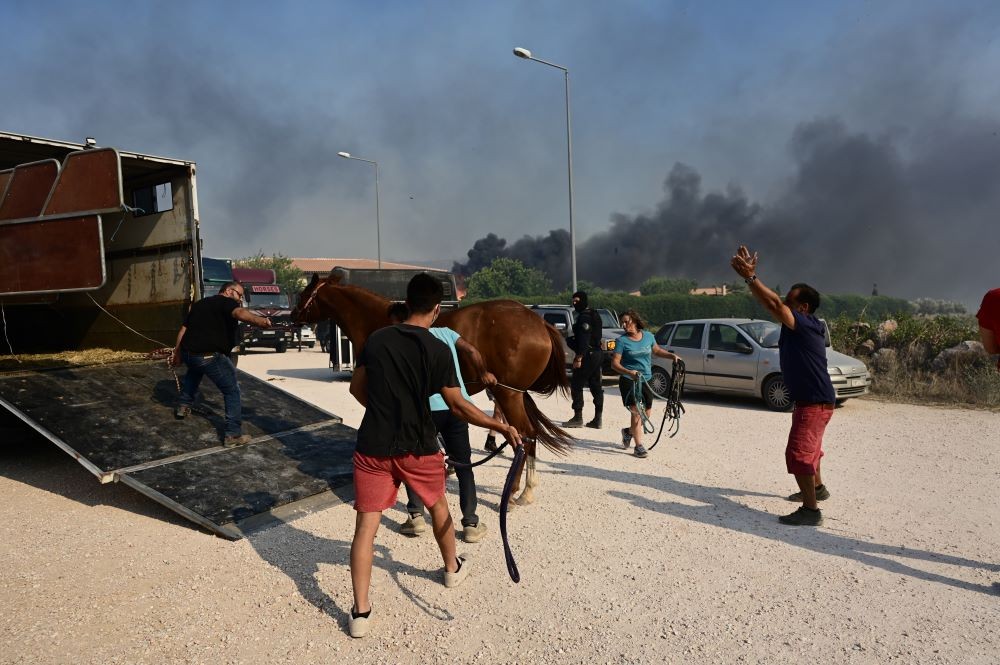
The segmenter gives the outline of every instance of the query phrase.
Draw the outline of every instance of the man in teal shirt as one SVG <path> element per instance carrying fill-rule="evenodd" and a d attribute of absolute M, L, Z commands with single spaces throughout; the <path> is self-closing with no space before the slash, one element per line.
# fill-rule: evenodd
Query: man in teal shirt
<path fill-rule="evenodd" d="M 429 401 L 432 418 L 442 440 L 449 459 L 464 465 L 471 463 L 471 449 L 468 424 L 453 415 L 440 394 L 434 394 Z M 477 494 L 473 470 L 467 466 L 458 466 L 455 471 L 459 487 L 459 501 L 462 514 L 463 540 L 468 543 L 477 542 L 483 538 L 487 530 L 476 514 Z M 481 355 L 475 347 L 460 337 L 456 331 L 446 327 L 431 327 L 429 332 L 448 346 L 451 352 L 462 394 L 465 399 L 471 401 L 461 374 L 458 356 L 459 350 L 469 358 L 479 374 L 483 383 L 489 387 L 496 384 L 496 377 L 487 370 Z M 405 535 L 418 535 L 426 531 L 426 521 L 424 517 L 424 506 L 418 496 L 407 487 L 407 509 L 409 516 L 399 530 Z M 397 317 L 404 312 L 394 312 L 391 308 L 390 319 Z"/>

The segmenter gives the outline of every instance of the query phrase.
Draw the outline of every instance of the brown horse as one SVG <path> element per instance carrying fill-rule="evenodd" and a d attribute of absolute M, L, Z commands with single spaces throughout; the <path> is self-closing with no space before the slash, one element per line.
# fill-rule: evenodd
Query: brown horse
<path fill-rule="evenodd" d="M 572 442 L 570 435 L 556 425 L 539 410 L 527 390 L 549 395 L 558 389 L 567 395 L 569 386 L 565 368 L 561 337 L 557 330 L 519 303 L 508 300 L 496 300 L 443 312 L 434 325 L 450 327 L 479 350 L 487 367 L 497 378 L 499 385 L 492 392 L 504 415 L 523 437 L 527 459 L 527 472 L 524 491 L 516 500 L 521 506 L 533 502 L 537 478 L 535 471 L 536 441 L 558 453 L 565 453 Z M 346 333 L 356 352 L 360 351 L 370 334 L 390 323 L 387 312 L 390 301 L 364 288 L 339 284 L 340 274 L 334 273 L 322 282 L 316 274 L 301 295 L 292 316 L 296 322 L 313 323 L 330 318 Z M 463 377 L 475 376 L 472 366 L 459 354 Z M 475 394 L 486 388 L 477 382 L 466 381 L 468 393 Z M 515 489 L 520 487 L 520 472 Z"/>

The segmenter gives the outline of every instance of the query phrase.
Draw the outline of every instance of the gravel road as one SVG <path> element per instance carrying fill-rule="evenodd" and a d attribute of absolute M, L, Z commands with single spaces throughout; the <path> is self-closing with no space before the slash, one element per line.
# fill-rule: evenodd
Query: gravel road
<path fill-rule="evenodd" d="M 781 526 L 775 517 L 795 508 L 782 498 L 796 488 L 784 470 L 783 449 L 790 416 L 768 412 L 751 399 L 689 398 L 680 433 L 642 460 L 624 453 L 616 439 L 627 419 L 614 386 L 606 385 L 605 429 L 576 431 L 583 437 L 567 458 L 540 453 L 538 502 L 510 514 L 511 540 L 523 581 L 513 585 L 506 573 L 498 530 L 497 501 L 510 457 L 498 458 L 477 470 L 482 517 L 492 531 L 479 544 L 458 546 L 472 555 L 472 574 L 463 586 L 449 591 L 441 584 L 440 559 L 432 537 L 406 538 L 395 530 L 404 515 L 400 505 L 386 513 L 377 541 L 373 596 L 375 624 L 369 638 L 353 640 L 346 635 L 346 614 L 351 604 L 348 556 L 355 512 L 342 504 L 231 542 L 211 536 L 124 486 L 102 486 L 75 461 L 45 441 L 6 436 L 0 444 L 0 660 L 4 663 L 588 663 L 888 663 L 997 663 L 1000 650 L 1000 511 L 994 488 L 1000 487 L 999 413 L 852 400 L 836 412 L 827 433 L 824 478 L 833 495 L 823 506 L 826 524 L 818 529 Z M 363 415 L 342 381 L 332 381 L 323 353 L 307 351 L 245 355 L 239 366 L 341 416 L 355 428 Z M 570 416 L 568 399 L 554 396 L 538 403 L 555 420 Z M 453 514 L 457 514 L 457 488 L 448 482 Z M 485 433 L 474 430 L 474 447 L 481 447 Z"/>

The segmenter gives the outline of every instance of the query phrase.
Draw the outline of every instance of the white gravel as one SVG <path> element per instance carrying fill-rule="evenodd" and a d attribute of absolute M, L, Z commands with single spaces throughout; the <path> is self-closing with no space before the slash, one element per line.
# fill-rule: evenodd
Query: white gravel
<path fill-rule="evenodd" d="M 123 486 L 103 486 L 54 445 L 3 441 L 0 456 L 0 663 L 424 663 L 731 663 L 736 662 L 997 663 L 1000 626 L 999 414 L 855 400 L 836 412 L 827 433 L 824 478 L 833 495 L 823 506 L 826 525 L 819 529 L 784 527 L 775 518 L 795 508 L 782 497 L 795 490 L 781 455 L 790 416 L 765 411 L 753 400 L 709 398 L 689 399 L 680 434 L 640 460 L 622 452 L 616 437 L 627 420 L 615 387 L 606 384 L 605 429 L 576 431 L 584 438 L 566 459 L 541 452 L 538 502 L 510 515 L 512 547 L 523 577 L 519 585 L 507 578 L 498 530 L 496 503 L 510 457 L 488 463 L 477 472 L 482 516 L 492 532 L 479 544 L 459 546 L 474 555 L 472 575 L 461 588 L 446 590 L 440 580 L 440 558 L 431 536 L 409 539 L 394 531 L 403 511 L 389 510 L 378 536 L 373 596 L 375 625 L 369 638 L 354 641 L 346 635 L 346 614 L 351 604 L 348 556 L 355 512 L 343 504 L 232 543 L 209 535 Z M 240 366 L 359 425 L 362 412 L 341 380 L 334 382 L 319 351 L 250 354 Z M 554 397 L 539 403 L 555 419 L 569 417 L 568 400 Z M 458 514 L 454 480 L 449 482 L 453 514 Z M 480 448 L 485 434 L 474 430 L 474 446 Z"/>

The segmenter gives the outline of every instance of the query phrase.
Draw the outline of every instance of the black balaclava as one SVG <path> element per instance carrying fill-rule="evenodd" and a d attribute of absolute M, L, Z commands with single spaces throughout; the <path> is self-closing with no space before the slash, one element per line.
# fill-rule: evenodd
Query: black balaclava
<path fill-rule="evenodd" d="M 582 291 L 578 291 L 573 294 L 572 298 L 577 298 L 578 302 L 573 306 L 577 312 L 581 312 L 588 308 L 588 297 L 586 292 Z"/>

